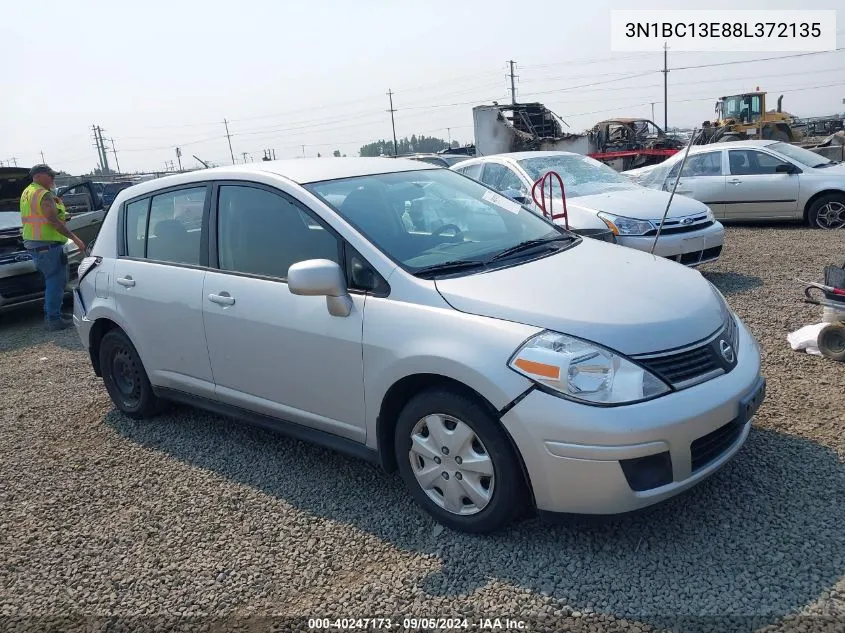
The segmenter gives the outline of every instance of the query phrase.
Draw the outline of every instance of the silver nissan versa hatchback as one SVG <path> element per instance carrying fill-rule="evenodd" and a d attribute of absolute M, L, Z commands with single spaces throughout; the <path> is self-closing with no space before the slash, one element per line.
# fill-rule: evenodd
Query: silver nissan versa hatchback
<path fill-rule="evenodd" d="M 524 512 L 614 514 L 643 508 L 689 489 L 728 462 L 743 445 L 764 393 L 758 345 L 718 292 L 698 271 L 650 254 L 574 235 L 466 176 L 417 161 L 387 158 L 324 158 L 211 169 L 149 181 L 119 192 L 92 250 L 80 267 L 73 316 L 79 335 L 118 410 L 134 418 L 154 417 L 168 400 L 188 403 L 276 429 L 399 470 L 415 500 L 441 523 L 458 530 L 484 532 L 502 527 Z"/>

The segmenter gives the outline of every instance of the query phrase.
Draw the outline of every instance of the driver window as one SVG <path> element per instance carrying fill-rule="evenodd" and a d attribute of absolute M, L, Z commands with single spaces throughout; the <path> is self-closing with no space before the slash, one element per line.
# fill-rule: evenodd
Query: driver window
<path fill-rule="evenodd" d="M 527 193 L 526 189 L 517 175 L 510 168 L 498 163 L 488 163 L 485 167 L 481 181 L 491 187 L 500 192 L 504 192 L 508 190 L 516 190 L 523 194 Z"/>

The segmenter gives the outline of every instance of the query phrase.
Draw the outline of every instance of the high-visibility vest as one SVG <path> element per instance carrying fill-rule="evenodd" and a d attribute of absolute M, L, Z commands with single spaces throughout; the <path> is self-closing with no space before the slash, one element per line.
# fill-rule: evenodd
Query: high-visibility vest
<path fill-rule="evenodd" d="M 59 233 L 42 213 L 41 205 L 44 195 L 48 193 L 47 189 L 36 183 L 31 183 L 24 191 L 20 199 L 20 209 L 22 225 L 23 240 L 49 241 L 63 244 L 67 242 L 67 238 Z"/>

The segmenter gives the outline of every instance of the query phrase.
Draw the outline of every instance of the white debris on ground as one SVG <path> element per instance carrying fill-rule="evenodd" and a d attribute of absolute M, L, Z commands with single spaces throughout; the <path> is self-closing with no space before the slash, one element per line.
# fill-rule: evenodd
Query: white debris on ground
<path fill-rule="evenodd" d="M 805 326 L 796 331 L 792 332 L 787 335 L 787 340 L 793 350 L 797 351 L 804 350 L 810 354 L 822 356 L 818 346 L 818 338 L 820 331 L 828 324 L 824 322 Z"/>

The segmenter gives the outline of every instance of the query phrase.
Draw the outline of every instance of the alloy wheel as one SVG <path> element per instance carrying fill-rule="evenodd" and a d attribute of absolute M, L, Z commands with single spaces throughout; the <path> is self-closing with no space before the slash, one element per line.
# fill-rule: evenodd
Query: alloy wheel
<path fill-rule="evenodd" d="M 845 226 L 845 204 L 837 201 L 830 201 L 820 207 L 816 214 L 816 223 L 819 228 L 826 229 L 838 229 Z"/>

